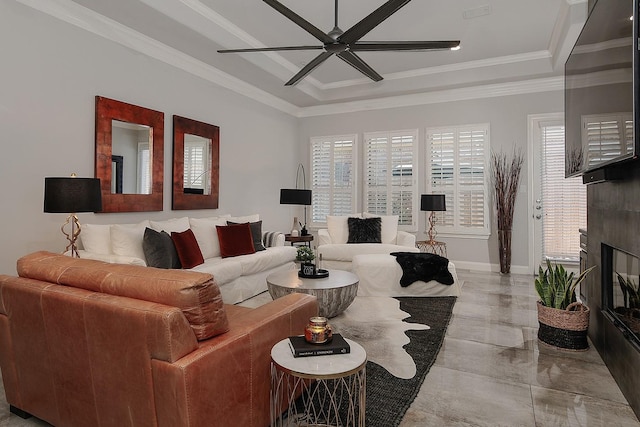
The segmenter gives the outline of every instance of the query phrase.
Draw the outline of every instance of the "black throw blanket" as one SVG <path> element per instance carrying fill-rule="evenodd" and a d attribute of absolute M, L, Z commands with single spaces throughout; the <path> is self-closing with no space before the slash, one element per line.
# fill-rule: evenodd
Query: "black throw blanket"
<path fill-rule="evenodd" d="M 400 285 L 405 288 L 416 281 L 422 281 L 426 282 L 434 280 L 445 285 L 451 285 L 455 282 L 448 268 L 449 259 L 430 253 L 394 252 L 389 255 L 395 256 L 403 271 L 403 274 L 400 280 Z"/>

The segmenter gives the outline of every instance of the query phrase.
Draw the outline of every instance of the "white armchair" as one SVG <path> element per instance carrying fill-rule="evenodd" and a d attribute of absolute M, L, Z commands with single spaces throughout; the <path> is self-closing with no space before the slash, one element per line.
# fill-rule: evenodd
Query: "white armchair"
<path fill-rule="evenodd" d="M 381 243 L 347 243 L 349 235 L 348 222 L 349 216 L 327 216 L 327 229 L 318 229 L 318 254 L 322 256 L 322 268 L 337 269 L 352 271 L 352 262 L 353 256 L 365 254 L 388 254 L 392 252 L 419 252 L 415 245 L 416 237 L 408 232 L 398 230 L 398 216 L 381 216 Z M 370 218 L 376 215 L 365 213 L 352 215 L 351 217 L 362 218 Z"/>

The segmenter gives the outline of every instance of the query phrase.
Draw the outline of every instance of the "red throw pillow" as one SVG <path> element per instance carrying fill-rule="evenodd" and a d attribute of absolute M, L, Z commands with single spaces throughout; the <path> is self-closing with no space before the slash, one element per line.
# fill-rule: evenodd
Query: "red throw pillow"
<path fill-rule="evenodd" d="M 183 269 L 188 269 L 204 263 L 204 259 L 194 234 L 191 229 L 188 229 L 183 232 L 171 232 L 171 238 L 174 244 Z"/>
<path fill-rule="evenodd" d="M 222 258 L 231 257 L 242 255 L 255 253 L 255 250 L 250 225 L 249 223 L 240 224 L 223 226 L 216 226 L 220 247 L 221 254 Z"/>

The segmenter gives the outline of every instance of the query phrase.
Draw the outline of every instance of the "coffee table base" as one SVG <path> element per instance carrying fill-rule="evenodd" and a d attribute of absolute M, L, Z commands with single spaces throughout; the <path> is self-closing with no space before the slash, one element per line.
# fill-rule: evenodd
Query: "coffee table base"
<path fill-rule="evenodd" d="M 273 299 L 277 299 L 293 292 L 302 293 L 306 293 L 317 297 L 319 309 L 319 315 L 328 318 L 334 317 L 344 311 L 354 300 L 357 294 L 358 284 L 357 281 L 355 284 L 338 288 L 328 289 L 295 289 L 282 287 L 268 283 L 267 285 L 270 294 Z M 308 279 L 312 281 L 317 279 Z"/>

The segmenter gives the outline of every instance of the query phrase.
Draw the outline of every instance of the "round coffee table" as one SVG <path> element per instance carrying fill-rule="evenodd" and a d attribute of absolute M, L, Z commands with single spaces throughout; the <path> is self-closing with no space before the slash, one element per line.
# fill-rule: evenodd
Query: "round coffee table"
<path fill-rule="evenodd" d="M 298 276 L 298 270 L 290 270 L 271 274 L 266 278 L 269 292 L 273 299 L 281 297 L 294 292 L 311 294 L 317 297 L 319 308 L 319 315 L 330 318 L 342 313 L 353 301 L 356 297 L 359 280 L 357 276 L 353 273 L 341 270 L 329 270 L 329 276 L 325 278 L 303 278 Z"/>

